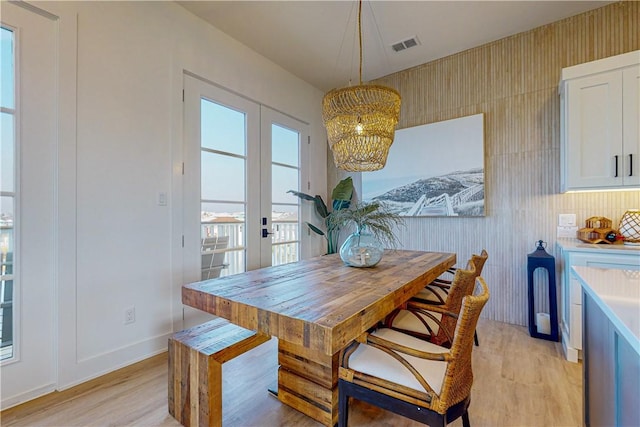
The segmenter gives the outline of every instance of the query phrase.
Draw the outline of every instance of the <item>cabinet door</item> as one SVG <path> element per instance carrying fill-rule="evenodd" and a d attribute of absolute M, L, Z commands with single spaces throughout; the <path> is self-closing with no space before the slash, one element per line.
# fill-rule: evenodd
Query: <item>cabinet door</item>
<path fill-rule="evenodd" d="M 625 255 L 607 254 L 591 254 L 581 253 L 573 256 L 571 260 L 571 266 L 584 266 L 600 268 L 610 268 L 636 271 L 640 270 L 640 257 L 636 254 Z M 575 303 L 579 302 L 573 301 Z"/>
<path fill-rule="evenodd" d="M 623 159 L 622 164 L 623 182 L 625 186 L 640 186 L 640 65 L 623 70 L 623 77 Z"/>
<path fill-rule="evenodd" d="M 568 189 L 622 186 L 622 175 L 621 162 L 623 161 L 622 142 L 622 72 L 616 71 L 572 80 L 567 83 L 566 104 L 566 179 Z"/>

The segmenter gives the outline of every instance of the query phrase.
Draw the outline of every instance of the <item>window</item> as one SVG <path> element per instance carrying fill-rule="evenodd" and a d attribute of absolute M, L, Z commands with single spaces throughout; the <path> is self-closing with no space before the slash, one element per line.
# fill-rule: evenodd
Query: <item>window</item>
<path fill-rule="evenodd" d="M 244 112 L 235 110 L 203 98 L 201 102 L 201 209 L 202 269 L 202 280 L 238 273 L 245 271 L 246 190 L 245 174 L 246 162 L 246 116 Z"/>
<path fill-rule="evenodd" d="M 287 191 L 292 190 L 301 191 L 302 161 L 305 157 L 308 140 L 308 125 L 294 118 L 195 77 L 185 75 L 185 135 L 183 195 L 183 243 L 188 280 L 195 280 L 196 258 L 200 259 L 201 280 L 207 280 L 273 265 L 278 265 L 299 261 L 301 252 L 300 225 L 300 199 Z M 199 228 L 194 227 L 197 219 Z"/>
<path fill-rule="evenodd" d="M 13 358 L 13 301 L 15 250 L 16 236 L 15 232 L 17 167 L 16 156 L 17 151 L 16 128 L 15 82 L 16 72 L 15 49 L 15 34 L 13 30 L 2 26 L 1 30 L 0 47 L 0 89 L 0 127 L 1 131 L 0 140 L 0 334 L 0 360 Z"/>
<path fill-rule="evenodd" d="M 271 127 L 272 153 L 272 229 L 274 233 L 272 243 L 272 266 L 298 261 L 300 248 L 299 223 L 298 219 L 300 199 L 288 193 L 288 190 L 300 191 L 300 168 L 299 159 L 300 135 L 299 131 L 289 129 L 273 123 Z"/>

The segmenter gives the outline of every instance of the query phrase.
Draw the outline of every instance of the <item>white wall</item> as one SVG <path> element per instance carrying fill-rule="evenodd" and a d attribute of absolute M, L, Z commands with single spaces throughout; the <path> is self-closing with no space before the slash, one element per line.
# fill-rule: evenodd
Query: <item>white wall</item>
<path fill-rule="evenodd" d="M 194 16 L 178 5 L 168 2 L 37 2 L 37 6 L 59 16 L 60 78 L 58 177 L 59 284 L 58 289 L 59 331 L 58 390 L 166 350 L 166 341 L 180 312 L 181 258 L 179 243 L 181 174 L 178 166 L 181 160 L 182 128 L 182 77 L 185 70 L 235 92 L 309 123 L 312 141 L 308 170 L 312 188 L 309 192 L 326 196 L 326 138 L 321 119 L 322 93 Z M 133 305 L 136 311 L 136 322 L 129 325 L 123 325 L 124 308 Z M 158 192 L 169 193 L 169 206 L 158 206 Z M 307 255 L 318 253 L 321 244 L 307 251 Z"/>

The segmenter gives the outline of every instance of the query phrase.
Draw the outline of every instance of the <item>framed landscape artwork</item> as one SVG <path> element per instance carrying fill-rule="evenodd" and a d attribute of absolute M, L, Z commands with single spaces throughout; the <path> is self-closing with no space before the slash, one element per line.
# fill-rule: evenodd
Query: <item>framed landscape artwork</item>
<path fill-rule="evenodd" d="M 445 121 L 398 130 L 390 150 L 386 165 L 382 170 L 362 173 L 363 201 L 381 201 L 390 206 L 393 211 L 403 216 L 462 216 L 467 217 L 484 216 L 484 114 L 478 114 Z"/>

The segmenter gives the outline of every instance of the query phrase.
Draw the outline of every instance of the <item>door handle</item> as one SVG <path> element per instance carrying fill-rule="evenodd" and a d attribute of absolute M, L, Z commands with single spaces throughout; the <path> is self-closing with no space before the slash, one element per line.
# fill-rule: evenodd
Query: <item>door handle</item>
<path fill-rule="evenodd" d="M 631 154 L 629 154 L 629 175 L 630 177 L 633 176 L 633 155 Z"/>
<path fill-rule="evenodd" d="M 620 156 L 616 155 L 614 156 L 615 160 L 615 173 L 614 177 L 618 178 L 618 157 Z"/>
<path fill-rule="evenodd" d="M 269 234 L 274 234 L 273 232 L 269 232 L 266 228 L 263 228 L 262 231 L 262 238 L 267 238 Z"/>

